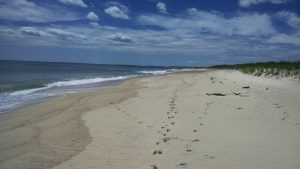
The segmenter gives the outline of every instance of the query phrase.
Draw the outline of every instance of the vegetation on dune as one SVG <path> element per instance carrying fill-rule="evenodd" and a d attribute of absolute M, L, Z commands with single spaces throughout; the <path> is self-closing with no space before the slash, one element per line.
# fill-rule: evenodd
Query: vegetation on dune
<path fill-rule="evenodd" d="M 220 65 L 212 66 L 212 68 L 223 69 L 231 69 L 238 70 L 244 73 L 252 74 L 256 76 L 267 76 L 286 77 L 290 77 L 298 79 L 300 79 L 300 61 L 295 61 L 291 62 L 285 61 L 281 61 L 279 62 L 269 62 L 253 63 L 245 64 L 225 65 Z"/>

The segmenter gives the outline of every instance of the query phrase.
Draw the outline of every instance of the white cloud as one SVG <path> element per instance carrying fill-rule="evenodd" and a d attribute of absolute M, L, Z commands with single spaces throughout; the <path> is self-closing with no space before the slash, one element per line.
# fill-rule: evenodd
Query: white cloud
<path fill-rule="evenodd" d="M 217 13 L 213 12 L 199 11 L 194 8 L 186 10 L 188 11 L 188 16 L 184 15 L 176 17 L 172 17 L 149 14 L 138 17 L 138 22 L 143 25 L 153 25 L 158 26 L 164 28 L 168 30 L 176 31 L 182 33 L 191 33 L 195 34 L 204 33 L 209 33 L 225 35 L 235 35 L 254 36 L 267 35 L 276 33 L 275 29 L 272 25 L 271 17 L 266 14 L 259 14 L 255 13 L 251 14 L 240 14 L 236 16 L 229 18 Z"/>
<path fill-rule="evenodd" d="M 84 0 L 57 0 L 60 2 L 67 5 L 73 5 L 85 8 L 88 6 L 82 1 Z"/>
<path fill-rule="evenodd" d="M 189 15 L 193 15 L 197 14 L 198 11 L 199 13 L 198 9 L 194 8 L 189 8 L 188 7 L 187 12 Z"/>
<path fill-rule="evenodd" d="M 249 7 L 251 6 L 260 4 L 265 3 L 278 4 L 282 4 L 287 3 L 291 0 L 239 0 L 239 6 L 244 7 Z"/>
<path fill-rule="evenodd" d="M 128 13 L 126 12 L 128 12 L 127 8 L 120 8 L 117 6 L 111 6 L 109 7 L 104 10 L 105 12 L 106 13 L 111 16 L 115 18 L 126 19 L 128 20 L 129 18 Z"/>
<path fill-rule="evenodd" d="M 36 29 L 37 28 L 31 27 L 22 27 L 21 29 L 20 27 L 20 32 L 26 35 L 35 36 L 40 37 L 44 35 L 45 34 L 41 31 Z"/>
<path fill-rule="evenodd" d="M 87 37 L 84 34 L 75 32 L 73 31 L 69 31 L 58 28 L 49 28 L 45 30 L 47 31 L 46 32 L 53 35 L 57 36 L 58 38 L 67 39 L 72 39 L 74 38 L 77 39 L 75 38 L 84 39 Z"/>
<path fill-rule="evenodd" d="M 116 41 L 123 42 L 132 42 L 133 41 L 132 38 L 122 33 L 115 33 L 117 34 L 113 34 L 109 36 L 109 39 Z"/>
<path fill-rule="evenodd" d="M 84 34 L 80 33 L 74 31 L 66 30 L 59 28 L 52 27 L 44 29 L 40 27 L 22 27 L 18 30 L 23 34 L 24 34 L 32 36 L 47 37 L 56 36 L 56 37 L 64 39 L 64 38 L 68 39 L 69 38 L 79 38 L 83 39 L 85 38 Z"/>
<path fill-rule="evenodd" d="M 0 19 L 6 20 L 17 21 L 27 21 L 37 23 L 43 22 L 64 21 L 77 20 L 81 18 L 76 14 L 71 11 L 69 11 L 62 7 L 56 6 L 52 6 L 48 8 L 36 5 L 34 2 L 32 2 L 25 0 L 3 0 L 2 2 L 1 0 L 0 11 Z"/>
<path fill-rule="evenodd" d="M 292 27 L 298 29 L 299 32 L 300 30 L 300 18 L 296 13 L 287 11 L 280 11 L 282 12 L 278 12 L 277 15 L 278 18 L 285 22 Z"/>
<path fill-rule="evenodd" d="M 275 44 L 273 43 L 286 44 L 290 44 L 300 47 L 300 36 L 294 35 L 279 34 L 274 36 L 273 36 L 269 39 L 267 41 L 268 43 L 272 43 Z"/>
<path fill-rule="evenodd" d="M 91 25 L 94 27 L 100 27 L 100 25 L 96 22 L 90 22 L 90 26 Z"/>
<path fill-rule="evenodd" d="M 93 12 L 89 12 L 86 17 L 88 19 L 92 21 L 98 21 L 99 19 L 99 17 Z"/>
<path fill-rule="evenodd" d="M 167 10 L 165 3 L 159 2 L 158 2 L 156 6 L 157 10 L 161 13 L 166 14 L 168 13 Z"/>

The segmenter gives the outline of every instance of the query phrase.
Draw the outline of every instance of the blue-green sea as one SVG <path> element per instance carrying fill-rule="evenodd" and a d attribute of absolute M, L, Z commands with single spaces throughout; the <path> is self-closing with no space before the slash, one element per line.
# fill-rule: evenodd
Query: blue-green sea
<path fill-rule="evenodd" d="M 64 63 L 42 62 L 18 61 L 0 61 L 0 113 L 3 113 L 26 104 L 52 97 L 60 96 L 69 93 L 88 91 L 97 90 L 114 85 L 123 80 L 136 77 L 145 76 L 149 76 L 167 73 L 172 69 L 167 67 L 138 66 L 116 65 L 79 64 L 75 63 Z"/>

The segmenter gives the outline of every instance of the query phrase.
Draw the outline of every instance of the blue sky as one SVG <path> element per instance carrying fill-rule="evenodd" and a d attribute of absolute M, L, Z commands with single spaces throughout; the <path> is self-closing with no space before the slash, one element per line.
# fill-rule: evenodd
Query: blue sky
<path fill-rule="evenodd" d="M 273 60 L 300 60 L 300 0 L 160 0 L 120 0 L 116 1 L 94 0 L 0 0 L 0 59 L 27 60 L 113 64 L 158 65 L 207 66 L 217 64 L 255 62 Z"/>

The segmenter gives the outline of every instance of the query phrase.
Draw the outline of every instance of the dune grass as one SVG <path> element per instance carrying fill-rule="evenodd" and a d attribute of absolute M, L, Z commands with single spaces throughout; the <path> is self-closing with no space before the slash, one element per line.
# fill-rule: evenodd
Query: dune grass
<path fill-rule="evenodd" d="M 295 61 L 291 62 L 287 61 L 281 61 L 279 62 L 269 62 L 253 63 L 245 64 L 225 65 L 220 65 L 212 66 L 212 68 L 221 69 L 231 69 L 238 70 L 244 73 L 256 75 L 254 76 L 266 76 L 285 77 L 291 77 L 296 79 L 300 79 L 300 61 Z"/>

